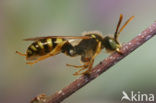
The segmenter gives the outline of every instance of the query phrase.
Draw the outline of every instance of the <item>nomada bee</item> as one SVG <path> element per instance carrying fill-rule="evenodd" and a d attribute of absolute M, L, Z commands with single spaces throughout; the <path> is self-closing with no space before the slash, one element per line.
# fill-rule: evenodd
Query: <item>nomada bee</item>
<path fill-rule="evenodd" d="M 107 36 L 103 37 L 101 33 L 97 32 L 88 32 L 83 34 L 85 35 L 81 36 L 54 36 L 40 37 L 24 39 L 27 41 L 34 41 L 28 48 L 25 54 L 16 51 L 16 53 L 22 56 L 25 56 L 28 61 L 27 64 L 34 64 L 49 57 L 56 55 L 60 53 L 63 53 L 70 57 L 81 56 L 81 60 L 83 64 L 84 65 L 77 66 L 79 65 L 75 65 L 67 64 L 67 66 L 68 66 L 76 68 L 80 68 L 81 69 L 73 74 L 74 75 L 76 75 L 89 74 L 92 68 L 92 66 L 94 62 L 95 57 L 101 52 L 101 50 L 105 48 L 107 52 L 113 52 L 115 51 L 119 53 L 119 54 L 123 54 L 122 53 L 120 50 L 121 46 L 118 39 L 120 33 L 126 26 L 134 17 L 135 16 L 130 17 L 120 29 L 119 28 L 121 23 L 123 19 L 123 15 L 121 13 L 120 16 L 116 29 L 116 30 L 113 36 Z M 84 70 L 87 70 L 83 72 L 80 72 Z M 34 61 L 29 61 L 32 60 Z"/>

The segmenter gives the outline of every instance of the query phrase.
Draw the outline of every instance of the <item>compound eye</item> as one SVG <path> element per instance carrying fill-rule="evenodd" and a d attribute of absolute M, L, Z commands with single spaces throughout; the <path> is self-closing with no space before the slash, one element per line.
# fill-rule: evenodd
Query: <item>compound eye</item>
<path fill-rule="evenodd" d="M 117 44 L 114 40 L 110 39 L 109 38 L 109 42 L 111 49 L 115 50 L 117 46 Z"/>
<path fill-rule="evenodd" d="M 110 45 L 113 41 L 112 39 L 109 39 L 109 40 Z"/>

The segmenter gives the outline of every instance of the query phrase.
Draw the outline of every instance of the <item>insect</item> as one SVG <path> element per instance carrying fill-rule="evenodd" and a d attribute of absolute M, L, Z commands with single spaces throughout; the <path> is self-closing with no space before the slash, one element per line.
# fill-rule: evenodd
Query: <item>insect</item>
<path fill-rule="evenodd" d="M 76 68 L 80 68 L 79 71 L 76 72 L 72 75 L 76 75 L 89 74 L 92 68 L 94 61 L 95 57 L 101 52 L 101 50 L 105 48 L 107 52 L 113 52 L 115 51 L 119 53 L 119 54 L 123 54 L 122 53 L 120 50 L 121 46 L 118 39 L 121 31 L 125 28 L 128 23 L 134 18 L 134 16 L 130 17 L 120 29 L 119 28 L 121 23 L 123 19 L 123 15 L 121 13 L 119 19 L 114 35 L 110 36 L 102 36 L 102 34 L 98 32 L 88 32 L 83 34 L 85 35 L 81 36 L 54 36 L 40 37 L 24 39 L 27 41 L 34 41 L 28 48 L 25 54 L 22 53 L 17 51 L 15 52 L 22 56 L 25 56 L 27 61 L 28 61 L 27 64 L 34 64 L 49 57 L 62 53 L 66 54 L 68 56 L 72 57 L 81 56 L 81 60 L 83 64 L 84 65 L 74 65 L 68 64 L 66 65 L 72 67 Z"/>

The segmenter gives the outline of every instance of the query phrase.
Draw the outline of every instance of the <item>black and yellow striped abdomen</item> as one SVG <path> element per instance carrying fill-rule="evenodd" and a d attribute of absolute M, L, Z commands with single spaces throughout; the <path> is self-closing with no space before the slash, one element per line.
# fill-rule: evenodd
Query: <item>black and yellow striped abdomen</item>
<path fill-rule="evenodd" d="M 57 45 L 58 44 L 62 42 L 63 40 L 64 42 L 64 39 L 58 38 L 43 38 L 45 39 L 41 39 L 32 43 L 28 48 L 26 53 L 27 55 L 27 60 L 33 60 L 39 57 L 40 56 L 41 56 L 45 55 L 49 53 L 53 50 L 54 50 Z"/>

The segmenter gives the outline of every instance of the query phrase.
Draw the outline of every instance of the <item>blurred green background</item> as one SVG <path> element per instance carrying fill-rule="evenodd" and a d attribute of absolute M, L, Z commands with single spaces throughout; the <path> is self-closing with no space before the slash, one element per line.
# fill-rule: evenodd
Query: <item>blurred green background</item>
<path fill-rule="evenodd" d="M 0 42 L 1 46 L 0 53 L 0 103 L 28 103 L 34 97 L 42 93 L 49 95 L 59 90 L 67 85 L 77 78 L 79 78 L 72 75 L 76 70 L 65 66 L 66 63 L 79 65 L 79 57 L 73 59 L 62 54 L 52 57 L 31 66 L 25 64 L 25 58 L 15 54 L 16 49 L 24 53 L 31 42 L 22 41 L 22 39 L 32 37 L 54 35 L 74 35 L 76 36 L 81 35 L 82 32 L 96 30 L 102 31 L 103 35 L 114 33 L 120 13 L 124 14 L 124 21 L 128 19 L 129 17 L 134 15 L 135 17 L 133 21 L 129 23 L 120 36 L 120 41 L 123 43 L 128 42 L 156 20 L 156 0 L 4 0 L 0 0 Z M 123 90 L 130 94 L 132 90 L 136 92 L 139 91 L 142 93 L 156 93 L 156 51 L 156 39 L 154 36 L 153 38 L 140 47 L 124 59 L 90 83 L 62 102 L 65 103 L 118 103 L 121 99 Z M 100 55 L 96 58 L 95 65 L 108 56 L 103 50 Z"/>

